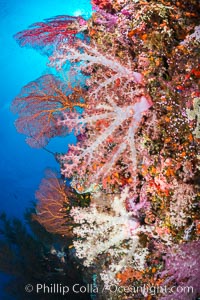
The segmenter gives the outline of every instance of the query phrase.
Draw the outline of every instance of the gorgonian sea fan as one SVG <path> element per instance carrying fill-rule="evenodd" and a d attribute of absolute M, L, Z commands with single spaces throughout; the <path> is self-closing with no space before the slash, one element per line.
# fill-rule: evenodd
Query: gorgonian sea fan
<path fill-rule="evenodd" d="M 44 75 L 24 86 L 19 95 L 14 100 L 11 107 L 12 111 L 18 114 L 18 118 L 16 121 L 16 127 L 19 132 L 27 135 L 27 143 L 32 147 L 39 148 L 43 147 L 48 143 L 50 139 L 56 136 L 62 136 L 66 135 L 68 131 L 67 128 L 58 124 L 58 119 L 62 113 L 68 110 L 72 111 L 76 110 L 76 107 L 83 107 L 86 105 L 81 100 L 82 94 L 82 90 L 77 88 L 75 93 L 73 92 L 73 88 L 61 81 L 59 78 L 52 75 Z"/>
<path fill-rule="evenodd" d="M 52 18 L 45 19 L 44 22 L 38 22 L 31 25 L 29 29 L 21 31 L 13 36 L 18 42 L 21 46 L 42 47 L 46 46 L 51 45 L 55 42 L 61 41 L 66 38 L 71 39 L 78 33 L 83 31 L 87 29 L 87 23 L 85 19 L 79 16 L 78 17 L 74 16 L 62 15 L 64 16 L 56 16 Z"/>
<path fill-rule="evenodd" d="M 67 187 L 63 179 L 57 177 L 56 173 L 51 170 L 47 170 L 45 178 L 42 181 L 39 188 L 36 192 L 35 196 L 38 201 L 36 208 L 36 214 L 33 215 L 33 219 L 39 222 L 48 232 L 64 235 L 66 236 L 71 234 L 70 231 L 70 227 L 68 226 L 69 218 L 67 218 L 67 211 L 70 204 L 70 201 L 68 197 L 68 192 Z"/>

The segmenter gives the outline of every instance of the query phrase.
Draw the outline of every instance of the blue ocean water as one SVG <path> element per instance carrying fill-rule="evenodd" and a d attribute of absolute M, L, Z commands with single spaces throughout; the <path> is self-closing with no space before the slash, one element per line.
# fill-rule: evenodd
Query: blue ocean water
<path fill-rule="evenodd" d="M 34 194 L 44 174 L 45 167 L 59 168 L 53 156 L 43 150 L 33 149 L 28 146 L 25 141 L 25 136 L 17 133 L 14 124 L 16 117 L 10 111 L 10 106 L 13 99 L 20 91 L 21 88 L 29 82 L 36 79 L 47 72 L 46 67 L 47 58 L 34 50 L 27 48 L 20 48 L 13 38 L 14 34 L 26 28 L 30 25 L 43 19 L 59 15 L 81 15 L 89 18 L 91 11 L 90 0 L 21 0 L 17 1 L 13 0 L 0 0 L 0 21 L 1 25 L 0 44 L 0 63 L 1 85 L 0 108 L 0 188 L 1 213 L 3 210 L 10 216 L 18 217 L 22 219 L 26 207 L 31 207 L 31 202 L 35 200 Z M 65 152 L 67 148 L 67 144 L 74 142 L 74 137 L 70 135 L 70 138 L 55 138 L 47 147 L 54 152 Z M 0 294 L 0 299 L 8 299 L 4 297 Z M 1 277 L 0 281 L 5 280 L 5 277 Z"/>
<path fill-rule="evenodd" d="M 0 192 L 1 206 L 1 210 L 5 210 L 8 214 L 21 217 L 23 215 L 24 209 L 34 198 L 34 193 L 43 175 L 43 170 L 47 167 L 56 167 L 55 158 L 43 150 L 31 149 L 25 142 L 25 136 L 17 133 L 14 124 L 15 117 L 10 111 L 10 105 L 14 97 L 19 93 L 21 88 L 29 82 L 36 79 L 47 72 L 46 67 L 47 57 L 43 56 L 35 50 L 27 48 L 21 48 L 13 38 L 14 34 L 26 28 L 31 24 L 53 16 L 66 14 L 67 15 L 83 15 L 87 17 L 91 14 L 91 8 L 89 0 L 42 0 L 26 0 L 22 1 L 6 0 L 1 0 L 0 5 L 0 10 L 1 14 L 0 19 L 1 27 L 0 44 L 1 86 L 0 109 L 0 141 L 1 145 L 0 150 L 0 183 L 1 187 Z M 57 138 L 47 146 L 53 151 L 66 151 L 69 139 Z"/>

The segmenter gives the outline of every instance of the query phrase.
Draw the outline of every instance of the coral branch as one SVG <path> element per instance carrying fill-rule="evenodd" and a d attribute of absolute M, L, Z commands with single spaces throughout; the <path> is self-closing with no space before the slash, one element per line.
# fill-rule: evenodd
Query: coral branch
<path fill-rule="evenodd" d="M 75 45 L 69 45 L 65 43 L 60 43 L 59 47 L 50 58 L 50 66 L 56 66 L 59 70 L 67 61 L 74 62 L 79 61 L 83 63 L 78 67 L 75 68 L 80 68 L 84 67 L 85 69 L 94 65 L 101 65 L 106 67 L 118 74 L 118 78 L 125 78 L 128 80 L 132 80 L 137 83 L 142 83 L 143 78 L 141 73 L 135 72 L 126 66 L 123 65 L 118 61 L 112 57 L 106 55 L 101 53 L 98 49 L 84 43 L 78 40 Z"/>
<path fill-rule="evenodd" d="M 116 165 L 117 162 L 121 157 L 127 166 L 127 170 L 134 174 L 136 167 L 136 152 L 134 144 L 134 134 L 142 117 L 143 114 L 150 106 L 148 99 L 144 96 L 136 98 L 135 104 L 130 105 L 118 106 L 108 95 L 104 105 L 98 105 L 85 110 L 82 117 L 71 119 L 67 113 L 65 119 L 59 123 L 69 127 L 69 122 L 71 128 L 79 128 L 81 131 L 85 123 L 88 131 L 88 139 L 77 143 L 77 145 L 71 145 L 68 153 L 62 157 L 62 172 L 66 177 L 70 177 L 76 172 L 82 177 L 86 172 L 90 175 L 87 176 L 87 184 L 96 183 L 102 180 L 109 174 L 117 170 Z M 102 123 L 101 127 L 97 129 L 98 122 Z M 123 127 L 123 135 L 121 133 Z"/>

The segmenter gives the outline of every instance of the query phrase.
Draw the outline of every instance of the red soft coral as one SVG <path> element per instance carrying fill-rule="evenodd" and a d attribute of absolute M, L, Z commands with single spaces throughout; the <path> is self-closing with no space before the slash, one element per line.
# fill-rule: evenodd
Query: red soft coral
<path fill-rule="evenodd" d="M 92 0 L 92 4 L 96 5 L 100 8 L 103 9 L 108 10 L 108 11 L 112 9 L 112 2 L 109 0 Z"/>

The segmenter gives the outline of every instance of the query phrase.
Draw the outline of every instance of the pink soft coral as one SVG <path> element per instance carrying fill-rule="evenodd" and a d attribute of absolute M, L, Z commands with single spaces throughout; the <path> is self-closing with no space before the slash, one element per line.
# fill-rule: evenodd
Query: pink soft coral
<path fill-rule="evenodd" d="M 176 288 L 174 294 L 169 294 L 161 298 L 161 300 L 192 300 L 197 298 L 200 294 L 200 286 L 199 282 L 200 274 L 200 241 L 192 241 L 194 242 L 187 243 L 177 247 L 170 249 L 165 258 L 165 269 L 162 275 L 167 277 L 163 284 L 164 285 L 168 285 L 173 286 L 177 285 L 180 289 Z"/>

